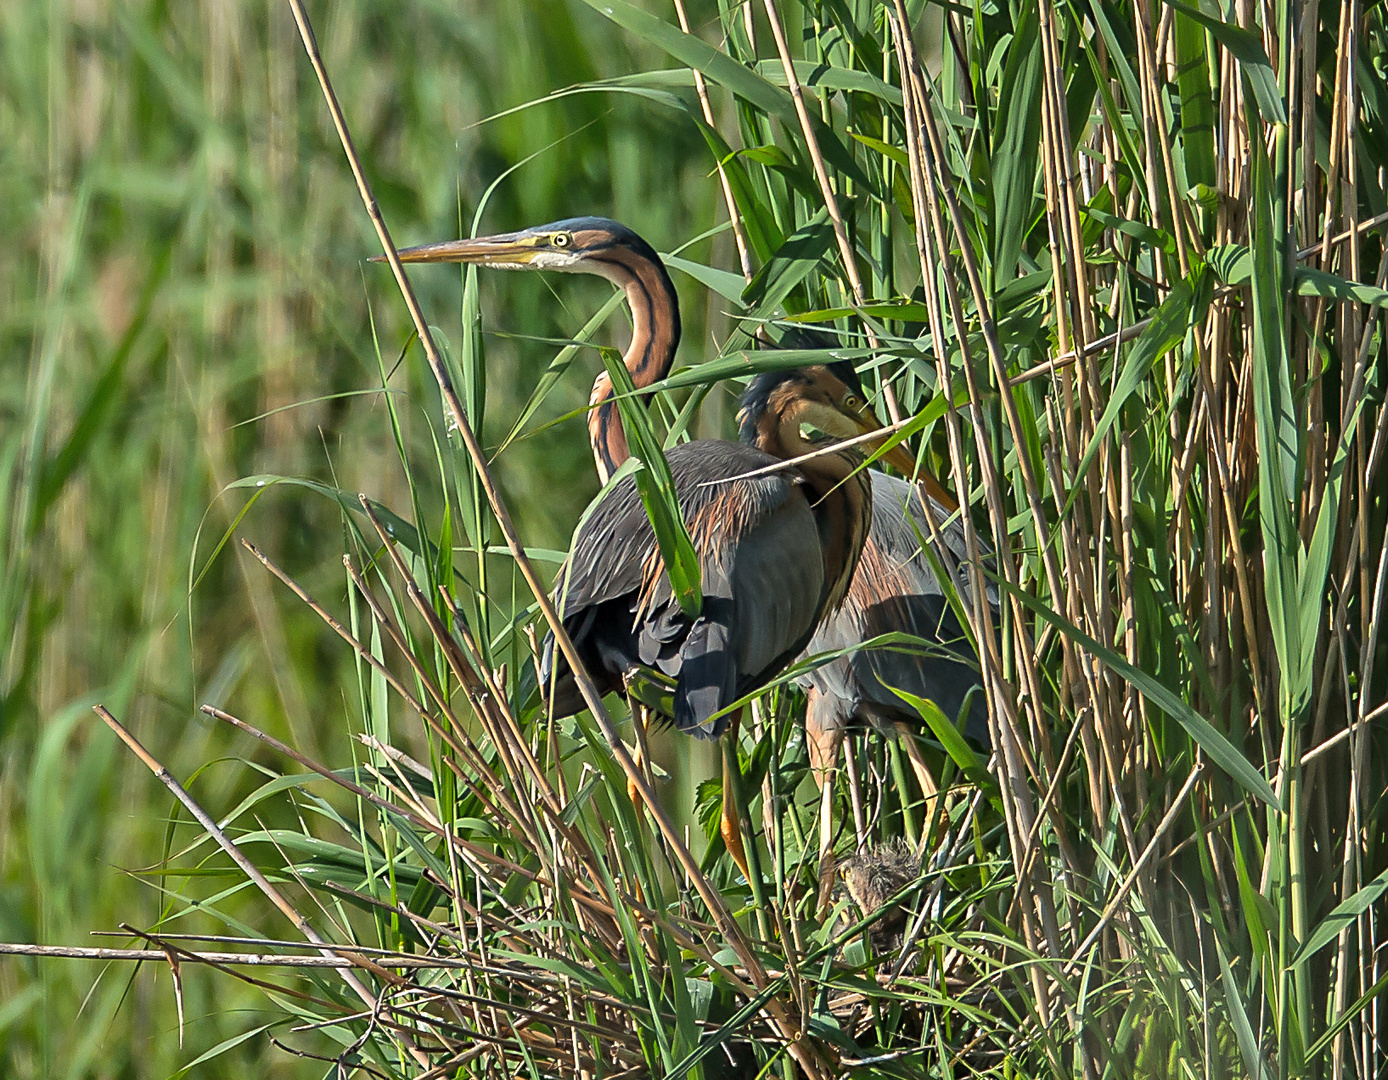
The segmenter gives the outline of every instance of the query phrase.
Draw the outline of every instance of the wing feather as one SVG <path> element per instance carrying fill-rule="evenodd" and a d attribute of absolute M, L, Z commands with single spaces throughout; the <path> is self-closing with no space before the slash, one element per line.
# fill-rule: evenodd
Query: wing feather
<path fill-rule="evenodd" d="M 679 609 L 661 565 L 654 535 L 631 477 L 615 486 L 592 511 L 574 539 L 567 590 L 558 585 L 566 627 L 584 631 L 579 651 L 606 675 L 604 689 L 619 691 L 621 674 L 640 664 L 676 677 L 675 723 L 697 735 L 717 737 L 729 721 L 710 717 L 775 674 L 803 649 L 823 605 L 824 571 L 814 516 L 795 470 L 746 479 L 745 474 L 776 462 L 768 454 L 740 443 L 705 440 L 672 449 L 669 460 L 682 511 L 700 556 L 705 606 L 692 623 Z M 583 707 L 576 694 L 555 692 L 555 706 L 571 712 Z M 543 675 L 555 664 L 553 647 L 547 638 Z M 562 692 L 573 684 L 561 662 L 557 684 Z"/>
<path fill-rule="evenodd" d="M 854 652 L 823 665 L 801 681 L 824 699 L 819 707 L 825 718 L 858 715 L 882 723 L 906 717 L 906 705 L 888 688 L 894 686 L 935 702 L 951 718 L 957 715 L 969 690 L 979 684 L 972 651 L 918 538 L 932 535 L 913 486 L 904 481 L 873 471 L 873 522 L 843 608 L 820 624 L 806 650 L 810 654 L 839 650 L 887 633 L 902 632 L 934 642 L 957 657 L 879 649 Z M 935 551 L 944 566 L 956 565 L 966 556 L 962 525 L 956 519 L 940 532 L 945 551 Z M 965 732 L 985 746 L 989 743 L 986 719 L 981 708 L 971 708 Z M 970 595 L 968 577 L 961 569 L 956 572 L 955 585 L 966 604 Z M 950 512 L 931 500 L 937 526 Z"/>
<path fill-rule="evenodd" d="M 701 440 L 676 446 L 667 454 L 683 514 L 701 555 L 711 543 L 730 543 L 755 527 L 762 516 L 789 500 L 798 484 L 793 470 L 744 480 L 728 480 L 775 463 L 775 459 L 756 448 L 722 440 Z M 589 516 L 573 541 L 565 612 L 593 606 L 640 589 L 647 576 L 647 566 L 658 559 L 656 540 L 632 477 L 628 477 L 615 486 Z M 651 598 L 652 606 L 658 606 L 665 598 L 658 589 Z"/>

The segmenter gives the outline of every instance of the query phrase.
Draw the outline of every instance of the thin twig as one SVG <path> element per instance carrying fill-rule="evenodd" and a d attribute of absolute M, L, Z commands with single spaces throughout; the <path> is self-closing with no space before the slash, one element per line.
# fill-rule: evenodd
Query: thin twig
<path fill-rule="evenodd" d="M 731 476 L 702 482 L 699 486 L 704 487 L 736 482 L 777 473 L 807 461 L 836 453 L 843 449 L 883 439 L 909 425 L 916 417 L 907 417 L 885 427 L 843 440 L 836 440 L 812 451 L 795 457 L 779 460 L 772 464 Z"/>
<path fill-rule="evenodd" d="M 390 984 L 404 984 L 401 978 L 374 961 L 352 950 L 326 942 L 317 932 L 217 825 L 183 787 L 103 705 L 96 705 L 93 710 L 169 790 L 257 887 L 324 956 L 350 961 L 342 972 L 342 978 L 364 1003 L 375 1006 L 376 997 L 357 976 L 353 968 L 364 970 Z M 402 1032 L 401 1041 L 421 1065 L 429 1065 L 427 1056 Z"/>
<path fill-rule="evenodd" d="M 179 950 L 179 960 L 184 963 L 212 964 L 210 965 L 331 969 L 348 969 L 361 966 L 350 956 L 329 955 L 290 955 L 270 953 L 208 952 Z M 142 962 L 151 961 L 160 962 L 168 960 L 167 951 L 160 949 L 126 949 L 44 945 L 0 942 L 0 955 L 11 955 L 84 960 Z M 391 966 L 412 969 L 436 969 L 467 968 L 470 964 L 469 959 L 403 954 L 392 954 L 389 960 Z"/>

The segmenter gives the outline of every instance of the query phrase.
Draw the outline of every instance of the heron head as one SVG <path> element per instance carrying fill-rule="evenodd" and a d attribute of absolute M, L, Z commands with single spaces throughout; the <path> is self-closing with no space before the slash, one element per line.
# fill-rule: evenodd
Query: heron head
<path fill-rule="evenodd" d="M 746 441 L 755 441 L 763 429 L 794 426 L 806 441 L 847 439 L 880 430 L 882 425 L 871 408 L 857 373 L 848 361 L 837 361 L 829 364 L 760 374 L 747 387 L 738 416 L 741 436 Z M 910 476 L 915 467 L 914 458 L 899 444 L 883 456 L 894 467 Z"/>
<path fill-rule="evenodd" d="M 402 262 L 411 263 L 445 262 L 470 264 L 508 270 L 548 270 L 561 272 L 586 273 L 617 279 L 622 274 L 623 254 L 659 264 L 659 256 L 643 238 L 622 224 L 601 217 L 578 217 L 508 233 L 424 245 L 402 249 L 398 253 Z M 371 261 L 383 261 L 378 255 Z"/>

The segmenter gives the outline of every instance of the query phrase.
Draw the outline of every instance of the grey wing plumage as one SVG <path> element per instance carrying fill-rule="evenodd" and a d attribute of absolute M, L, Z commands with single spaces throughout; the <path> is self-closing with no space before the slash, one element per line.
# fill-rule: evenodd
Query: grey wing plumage
<path fill-rule="evenodd" d="M 979 682 L 972 652 L 919 539 L 932 536 L 914 487 L 904 481 L 873 472 L 873 525 L 843 608 L 822 623 L 808 645 L 808 653 L 836 651 L 887 633 L 904 632 L 933 643 L 938 647 L 924 654 L 887 649 L 861 650 L 828 662 L 802 680 L 816 692 L 811 726 L 841 727 L 854 716 L 884 724 L 915 717 L 890 686 L 933 701 L 951 720 L 957 716 L 969 691 Z M 935 549 L 943 568 L 957 567 L 965 553 L 963 531 L 958 519 L 944 527 L 950 511 L 931 501 L 944 550 Z M 965 733 L 985 746 L 989 744 L 988 729 L 980 702 L 971 707 Z M 964 604 L 970 603 L 968 575 L 960 568 L 955 573 L 955 585 Z"/>
<path fill-rule="evenodd" d="M 899 564 L 917 562 L 929 573 L 930 567 L 922 552 L 918 536 L 929 540 L 932 535 L 925 511 L 913 485 L 901 479 L 873 471 L 873 512 L 872 533 L 885 557 Z M 943 550 L 935 549 L 941 564 L 948 569 L 952 568 L 956 590 L 965 606 L 971 603 L 972 585 L 964 564 L 968 557 L 963 526 L 957 514 L 933 499 L 928 499 Z M 996 608 L 998 601 L 996 586 L 988 582 L 984 587 L 990 606 Z M 978 539 L 986 563 L 991 563 L 991 549 L 983 538 Z M 932 576 L 931 580 L 938 589 L 939 581 Z"/>
<path fill-rule="evenodd" d="M 603 691 L 622 691 L 622 675 L 637 665 L 655 668 L 676 679 L 673 721 L 681 728 L 711 738 L 721 733 L 729 718 L 710 719 L 716 712 L 774 675 L 804 647 L 822 605 L 823 565 L 812 511 L 792 470 L 744 480 L 743 475 L 775 461 L 767 454 L 739 443 L 707 440 L 677 446 L 668 456 L 684 518 L 700 556 L 704 602 L 699 618 L 691 621 L 680 610 L 660 565 L 656 540 L 631 478 L 617 485 L 595 506 L 574 540 L 567 585 L 563 575 L 555 585 L 566 627 Z M 561 716 L 583 707 L 565 665 L 554 662 L 552 640 L 547 638 L 542 675 L 556 674 L 555 709 Z"/>

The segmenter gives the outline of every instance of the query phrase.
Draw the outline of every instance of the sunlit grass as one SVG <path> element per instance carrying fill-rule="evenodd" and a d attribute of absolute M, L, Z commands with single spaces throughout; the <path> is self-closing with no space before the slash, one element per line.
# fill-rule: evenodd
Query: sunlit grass
<path fill-rule="evenodd" d="M 535 709 L 529 640 L 513 620 L 532 609 L 383 270 L 360 266 L 373 241 L 286 11 L 119 9 L 4 17 L 2 212 L 24 245 L 0 270 L 6 293 L 0 618 L 13 632 L 0 669 L 0 938 L 60 943 L 124 922 L 168 932 L 292 936 L 157 789 L 86 717 L 98 693 L 227 826 L 333 940 L 468 961 L 415 979 L 437 994 L 407 1042 L 359 1017 L 304 1035 L 286 1029 L 360 1007 L 330 971 L 295 982 L 314 1004 L 183 964 L 184 1048 L 168 972 L 106 970 L 79 962 L 0 960 L 0 1059 L 15 1076 L 167 1075 L 226 1042 L 197 1075 L 321 1075 L 330 1066 L 269 1048 L 260 1024 L 299 1050 L 412 1076 L 420 1048 L 473 1074 L 550 1075 L 559 1070 L 792 1070 L 783 1034 L 806 1029 L 795 1070 L 895 1075 L 1374 1076 L 1381 1051 L 1382 764 L 1366 722 L 1385 699 L 1383 434 L 1385 150 L 1382 11 L 1318 6 L 1319 48 L 1241 10 L 1133 5 L 906 10 L 916 44 L 892 32 L 897 5 L 779 3 L 812 122 L 807 137 L 761 2 L 748 32 L 740 6 L 694 5 L 691 37 L 661 4 L 528 6 L 314 11 L 324 54 L 396 242 L 434 240 L 469 228 L 479 194 L 506 166 L 543 151 L 497 188 L 482 225 L 502 229 L 595 210 L 623 219 L 668 252 L 728 218 L 716 167 L 721 161 L 753 279 L 745 283 L 730 229 L 683 251 L 687 376 L 655 400 L 659 429 L 669 429 L 697 384 L 746 367 L 753 331 L 791 316 L 839 333 L 883 397 L 893 387 L 923 462 L 965 498 L 1003 604 L 970 609 L 997 753 L 983 788 L 954 788 L 941 849 L 897 891 L 916 948 L 889 986 L 852 904 L 824 917 L 796 694 L 773 692 L 742 743 L 770 909 L 756 912 L 716 841 L 704 848 L 687 741 L 668 745 L 666 799 L 753 943 L 746 952 L 626 796 L 625 781 L 588 718 L 554 725 Z M 483 445 L 494 448 L 535 408 L 494 466 L 526 546 L 559 550 L 596 486 L 580 422 L 543 426 L 581 407 L 598 358 L 582 350 L 540 401 L 541 371 L 609 299 L 600 283 L 434 273 L 413 275 Z M 841 786 L 841 856 L 925 825 L 896 748 L 870 736 L 852 744 L 858 787 Z M 374 793 L 272 778 L 304 767 L 196 716 L 201 702 L 223 706 Z M 248 536 L 357 638 L 354 651 L 231 541 Z M 614 75 L 623 80 L 470 125 L 558 89 Z M 716 389 L 691 434 L 725 434 L 726 398 Z M 361 490 L 393 532 L 388 548 L 355 499 Z M 691 64 L 707 75 L 711 127 L 703 122 Z M 1356 80 L 1331 46 L 1350 32 Z M 479 1030 L 502 1043 L 463 1061 Z"/>
<path fill-rule="evenodd" d="M 318 624 L 232 545 L 209 567 L 190 601 L 186 591 L 250 492 L 221 490 L 238 478 L 276 472 L 362 489 L 408 514 L 410 505 L 379 394 L 332 398 L 381 385 L 367 317 L 370 299 L 389 367 L 408 339 L 399 308 L 380 301 L 380 279 L 362 266 L 371 235 L 339 164 L 287 7 L 242 4 L 17 5 L 0 16 L 0 217 L 8 243 L 0 268 L 0 479 L 0 627 L 0 939 L 91 944 L 88 930 L 154 924 L 163 905 L 157 888 L 120 873 L 159 861 L 170 803 L 88 719 L 87 707 L 99 694 L 185 778 L 230 750 L 248 752 L 194 711 L 206 699 L 236 707 L 308 751 L 337 754 L 360 721 L 350 660 L 318 637 Z M 631 55 L 619 36 L 592 15 L 476 4 L 405 12 L 388 4 L 334 5 L 319 28 L 331 62 L 354 75 L 341 88 L 373 165 L 382 201 L 401 240 L 449 235 L 499 170 L 555 143 L 496 192 L 492 220 L 551 219 L 580 206 L 617 213 L 664 244 L 689 236 L 712 211 L 695 134 L 635 108 L 576 98 L 474 128 L 483 117 L 581 78 L 625 72 Z M 264 995 L 191 968 L 184 978 L 187 1030 L 181 1051 L 168 974 L 127 970 L 0 959 L 0 1072 L 19 1077 L 168 1076 L 209 1047 L 267 1020 Z M 565 338 L 580 329 L 601 293 L 570 288 L 562 305 L 540 281 L 483 284 L 490 336 L 489 440 L 496 443 L 551 351 L 512 334 Z M 500 466 L 529 541 L 563 548 L 571 523 L 595 488 L 579 422 L 516 443 Z M 244 521 L 247 532 L 328 598 L 343 597 L 341 513 L 335 504 L 294 488 L 268 491 Z M 410 455 L 430 467 L 429 398 L 416 352 L 392 376 Z M 273 1050 L 262 1037 L 198 1068 L 198 1075 L 321 1075 L 321 1069 Z M 257 782 L 243 767 L 219 763 L 191 785 L 208 806 L 230 808 Z M 457 279 L 442 275 L 420 285 L 455 346 Z M 685 146 L 685 168 L 641 157 L 642 146 Z M 575 380 L 557 389 L 553 414 L 580 406 L 587 391 Z M 687 318 L 698 335 L 703 298 L 691 292 Z M 260 902 L 236 897 L 230 909 L 258 919 Z M 225 924 L 192 916 L 183 927 L 223 933 Z M 191 896 L 202 883 L 175 876 L 165 886 Z M 421 493 L 435 524 L 440 489 Z M 529 497 L 545 465 L 544 500 Z M 266 822 L 293 820 L 279 807 Z"/>

